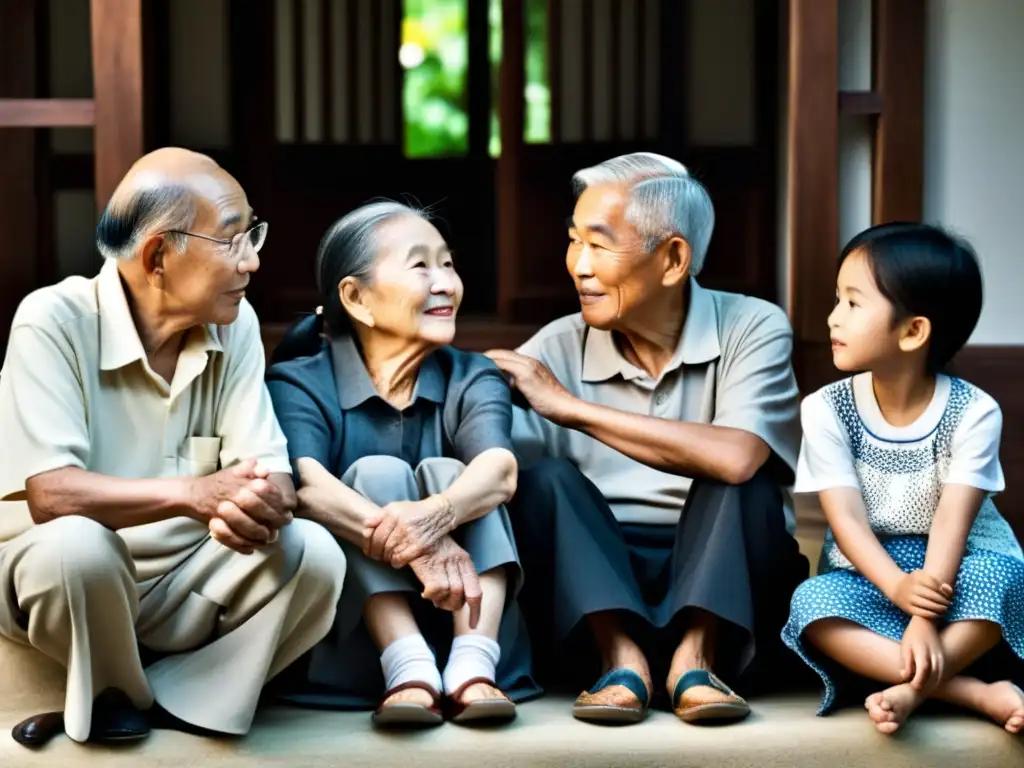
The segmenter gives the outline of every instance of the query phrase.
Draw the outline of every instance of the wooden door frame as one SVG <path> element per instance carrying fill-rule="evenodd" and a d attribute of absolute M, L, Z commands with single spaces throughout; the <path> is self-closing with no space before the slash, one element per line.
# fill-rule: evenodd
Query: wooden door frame
<path fill-rule="evenodd" d="M 826 322 L 833 305 L 839 232 L 838 119 L 843 115 L 868 116 L 872 122 L 872 223 L 922 219 L 924 184 L 924 93 L 926 21 L 926 0 L 874 0 L 872 10 L 872 91 L 846 92 L 838 91 L 838 0 L 788 0 L 789 52 L 787 146 L 789 159 L 787 189 L 789 311 L 794 333 L 793 364 L 804 395 L 843 375 L 833 367 Z M 1007 426 L 1019 423 L 1024 414 L 1024 399 L 1017 384 L 1024 372 L 1024 352 L 1021 347 L 976 345 L 963 348 L 952 363 L 951 370 L 982 387 L 1000 403 Z M 1007 428 L 1003 433 L 1000 454 L 1007 478 L 1019 476 L 1024 466 L 1024 435 Z M 1024 490 L 1011 482 L 996 503 L 1024 542 Z M 821 526 L 820 515 L 801 515 L 799 525 Z"/>
<path fill-rule="evenodd" d="M 44 282 L 51 282 L 55 273 L 52 249 L 41 247 L 52 239 L 52 222 L 49 214 L 51 185 L 41 182 L 41 175 L 51 172 L 37 129 L 68 127 L 93 127 L 94 139 L 94 172 L 97 207 L 102 211 L 123 174 L 144 151 L 144 97 L 143 34 L 144 0 L 90 0 L 93 95 L 92 99 L 65 99 L 39 98 L 48 89 L 43 81 L 46 67 L 38 65 L 46 45 L 41 45 L 47 4 L 29 0 L 6 0 L 0 6 L 0 164 L 5 170 L 0 192 L 0 241 L 5 243 L 0 262 L 0 353 L 5 348 L 10 322 L 21 299 Z"/>
<path fill-rule="evenodd" d="M 872 7 L 872 87 L 871 91 L 839 92 L 839 0 L 788 0 L 788 79 L 786 223 L 789 239 L 787 259 L 788 311 L 794 331 L 794 365 L 802 392 L 810 392 L 840 376 L 832 364 L 826 321 L 832 308 L 839 242 L 839 120 L 842 115 L 866 115 L 872 120 L 872 224 L 901 220 L 920 220 L 923 214 L 924 150 L 923 146 L 926 0 L 874 0 Z"/>

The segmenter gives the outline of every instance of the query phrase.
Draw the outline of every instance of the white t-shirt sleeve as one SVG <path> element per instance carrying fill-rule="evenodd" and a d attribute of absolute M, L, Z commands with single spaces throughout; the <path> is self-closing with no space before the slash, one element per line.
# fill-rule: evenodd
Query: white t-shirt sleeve
<path fill-rule="evenodd" d="M 944 483 L 964 484 L 993 494 L 1005 489 L 1005 481 L 999 458 L 999 454 L 1002 426 L 1002 412 L 996 401 L 987 394 L 979 392 L 979 396 L 974 399 L 967 408 L 953 436 L 951 444 L 951 460 Z"/>
<path fill-rule="evenodd" d="M 819 390 L 804 399 L 801 405 L 801 420 L 803 435 L 798 461 L 794 489 L 794 493 L 814 493 L 836 487 L 851 487 L 860 489 L 860 483 L 855 468 L 852 453 L 845 430 L 824 397 L 823 392 Z"/>

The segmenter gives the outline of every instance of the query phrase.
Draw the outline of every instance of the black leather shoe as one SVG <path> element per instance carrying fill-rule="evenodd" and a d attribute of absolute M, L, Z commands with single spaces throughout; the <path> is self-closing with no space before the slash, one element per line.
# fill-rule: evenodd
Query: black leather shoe
<path fill-rule="evenodd" d="M 21 745 L 32 748 L 42 746 L 48 742 L 55 736 L 64 732 L 64 723 L 63 712 L 48 712 L 29 717 L 13 727 L 12 732 L 12 738 Z"/>
<path fill-rule="evenodd" d="M 95 699 L 92 714 L 92 725 L 89 738 L 90 742 L 113 744 L 136 741 L 149 735 L 150 727 L 146 718 L 122 691 L 112 688 L 104 691 Z M 12 738 L 18 743 L 27 747 L 38 747 L 47 743 L 55 736 L 64 732 L 64 712 L 49 712 L 33 716 L 17 724 L 12 730 Z"/>
<path fill-rule="evenodd" d="M 93 706 L 91 731 L 89 741 L 99 743 L 121 743 L 135 741 L 146 737 L 150 732 L 150 726 L 144 714 L 136 708 L 126 694 L 118 689 L 111 688 L 102 692 L 96 699 Z"/>

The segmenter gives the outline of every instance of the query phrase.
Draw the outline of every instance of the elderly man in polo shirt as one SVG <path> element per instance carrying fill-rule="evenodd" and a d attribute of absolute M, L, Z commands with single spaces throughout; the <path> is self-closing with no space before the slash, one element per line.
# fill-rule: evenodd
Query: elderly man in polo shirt
<path fill-rule="evenodd" d="M 248 732 L 263 684 L 328 633 L 345 574 L 345 559 L 329 532 L 306 520 L 291 520 L 295 497 L 286 445 L 264 384 L 264 354 L 257 317 L 243 297 L 268 227 L 254 218 L 243 190 L 231 176 L 205 156 L 169 147 L 141 158 L 120 184 L 99 223 L 96 241 L 106 260 L 95 279 L 74 277 L 25 297 L 14 320 L 0 382 L 0 503 L 7 533 L 27 505 L 26 528 L 0 545 L 0 635 L 38 649 L 68 668 L 65 712 L 39 715 L 14 726 L 13 737 L 34 746 L 63 729 L 74 741 L 122 741 L 144 737 L 152 726 L 240 735 Z"/>
<path fill-rule="evenodd" d="M 809 569 L 792 535 L 793 516 L 781 486 L 791 481 L 799 444 L 798 393 L 791 365 L 791 330 L 780 308 L 755 298 L 705 289 L 696 282 L 713 231 L 714 209 L 705 188 L 677 161 L 647 152 L 618 157 L 574 175 L 577 200 L 568 231 L 567 266 L 579 295 L 582 313 L 553 321 L 517 350 L 489 352 L 530 406 L 515 413 L 514 439 L 522 460 L 518 493 L 510 509 L 526 576 L 524 596 L 535 644 L 572 652 L 561 660 L 579 660 L 588 646 L 597 651 L 605 673 L 573 704 L 576 717 L 595 722 L 637 722 L 645 716 L 656 672 L 665 682 L 672 710 L 685 722 L 740 720 L 750 712 L 747 702 L 729 687 L 754 659 L 777 670 L 784 653 L 779 638 L 792 591 Z"/>

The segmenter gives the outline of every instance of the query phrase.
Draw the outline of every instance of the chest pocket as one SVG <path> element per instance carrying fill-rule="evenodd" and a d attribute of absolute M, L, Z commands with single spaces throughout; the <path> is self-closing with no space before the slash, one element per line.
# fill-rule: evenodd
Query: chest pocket
<path fill-rule="evenodd" d="M 218 471 L 221 442 L 221 437 L 189 437 L 182 442 L 178 454 L 178 474 L 184 476 L 204 476 Z"/>

